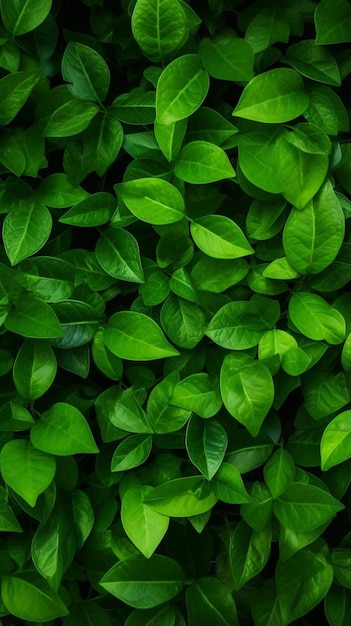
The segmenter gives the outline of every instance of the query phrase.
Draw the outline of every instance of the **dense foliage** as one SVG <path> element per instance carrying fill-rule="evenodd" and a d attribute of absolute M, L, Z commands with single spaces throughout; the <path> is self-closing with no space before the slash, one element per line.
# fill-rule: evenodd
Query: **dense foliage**
<path fill-rule="evenodd" d="M 351 146 L 349 139 L 351 48 L 351 6 L 347 0 L 121 0 L 1 0 L 0 51 L 0 206 L 3 245 L 0 252 L 0 566 L 1 588 L 0 613 L 6 626 L 36 623 L 49 626 L 279 626 L 327 623 L 332 626 L 349 626 L 351 611 L 351 294 L 347 286 L 351 278 Z"/>

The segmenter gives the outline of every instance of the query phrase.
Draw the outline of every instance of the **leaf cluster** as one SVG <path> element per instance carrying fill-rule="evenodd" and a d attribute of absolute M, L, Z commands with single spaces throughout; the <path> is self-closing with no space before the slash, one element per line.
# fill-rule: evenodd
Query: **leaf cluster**
<path fill-rule="evenodd" d="M 350 526 L 351 436 L 351 246 L 351 159 L 350 140 L 351 6 L 347 0 L 192 1 L 188 0 L 78 0 L 71 6 L 64 0 L 0 0 L 0 425 L 0 621 L 10 625 L 81 626 L 287 626 L 313 620 L 333 626 L 348 626 L 351 612 L 351 541 Z"/>

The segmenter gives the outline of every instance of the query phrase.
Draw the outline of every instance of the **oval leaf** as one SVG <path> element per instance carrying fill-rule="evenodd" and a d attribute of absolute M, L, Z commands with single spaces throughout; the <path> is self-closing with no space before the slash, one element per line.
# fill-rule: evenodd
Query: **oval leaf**
<path fill-rule="evenodd" d="M 132 311 L 121 311 L 112 315 L 103 334 L 103 341 L 113 354 L 122 358 L 132 360 L 151 360 L 178 355 L 179 353 L 167 340 L 162 331 L 154 320 L 144 314 Z"/>

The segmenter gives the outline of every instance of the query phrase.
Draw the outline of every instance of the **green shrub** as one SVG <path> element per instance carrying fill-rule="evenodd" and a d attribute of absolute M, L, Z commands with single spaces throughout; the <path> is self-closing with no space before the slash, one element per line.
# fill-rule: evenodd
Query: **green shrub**
<path fill-rule="evenodd" d="M 351 429 L 351 255 L 350 231 L 351 153 L 349 144 L 351 7 L 347 0 L 186 0 L 1 0 L 0 51 L 0 206 L 3 244 L 0 255 L 0 469 L 0 613 L 6 626 L 37 623 L 50 626 L 274 626 L 323 624 L 348 626 L 351 612 L 351 535 L 350 531 Z"/>

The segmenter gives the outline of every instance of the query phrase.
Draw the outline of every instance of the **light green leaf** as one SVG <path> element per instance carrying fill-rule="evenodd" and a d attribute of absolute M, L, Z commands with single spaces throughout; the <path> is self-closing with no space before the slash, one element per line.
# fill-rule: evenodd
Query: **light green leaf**
<path fill-rule="evenodd" d="M 121 311 L 112 315 L 109 320 L 103 335 L 103 340 L 112 353 L 121 358 L 132 360 L 152 360 L 166 357 L 175 356 L 179 353 L 166 339 L 162 331 L 154 320 L 144 314 L 132 311 Z"/>
<path fill-rule="evenodd" d="M 5 28 L 15 36 L 21 35 L 34 30 L 43 22 L 49 13 L 52 5 L 52 0 L 1 0 L 1 15 Z"/>
<path fill-rule="evenodd" d="M 139 246 L 137 240 L 127 230 L 120 228 L 110 228 L 105 230 L 97 242 L 95 251 L 97 259 L 103 270 L 113 277 L 126 281 L 134 283 L 142 283 L 144 279 L 143 269 L 141 263 Z"/>
<path fill-rule="evenodd" d="M 197 246 L 206 254 L 211 257 L 221 259 L 233 259 L 242 257 L 253 253 L 253 249 L 240 228 L 235 222 L 226 216 L 216 215 L 208 215 L 192 220 L 190 228 L 192 236 Z"/>
<path fill-rule="evenodd" d="M 52 481 L 54 477 L 56 469 L 56 463 L 54 457 L 36 449 L 28 440 L 22 439 L 15 439 L 5 444 L 0 453 L 0 463 L 1 473 L 5 483 L 24 499 L 31 507 L 35 506 L 38 496 L 45 491 Z"/>
<path fill-rule="evenodd" d="M 241 515 L 247 524 L 257 532 L 260 533 L 266 528 L 270 522 L 272 516 L 273 500 L 270 492 L 266 485 L 257 481 L 255 481 L 251 489 L 249 501 L 241 506 L 240 511 Z"/>
<path fill-rule="evenodd" d="M 316 30 L 316 41 L 317 45 L 326 44 L 332 44 L 351 41 L 351 8 L 347 0 L 321 0 L 316 8 L 314 17 Z"/>
<path fill-rule="evenodd" d="M 28 571 L 26 572 L 20 572 L 10 576 L 5 576 L 2 581 L 1 589 L 2 599 L 9 613 L 25 621 L 44 622 L 68 615 L 68 610 L 59 594 L 54 591 L 47 581 L 44 580 L 38 573 Z"/>
<path fill-rule="evenodd" d="M 254 360 L 246 354 L 232 353 L 225 357 L 221 368 L 220 383 L 222 398 L 225 406 L 231 415 L 239 422 L 244 425 L 253 437 L 257 436 L 261 428 L 262 424 L 272 405 L 274 396 L 274 386 L 271 374 L 268 369 L 262 362 Z"/>
<path fill-rule="evenodd" d="M 108 377 L 116 381 L 121 379 L 123 370 L 123 366 L 122 361 L 109 350 L 103 341 L 103 330 L 101 327 L 94 336 L 91 349 L 94 362 L 101 372 L 102 372 Z"/>
<path fill-rule="evenodd" d="M 153 555 L 148 559 L 141 555 L 137 555 L 125 559 L 112 566 L 99 582 L 102 587 L 111 594 L 129 606 L 145 609 L 154 607 L 164 603 L 176 596 L 184 587 L 184 575 L 181 567 L 175 560 L 161 555 Z"/>
<path fill-rule="evenodd" d="M 179 221 L 184 217 L 185 207 L 183 196 L 175 186 L 163 179 L 150 177 L 151 178 L 141 178 L 119 184 L 114 187 L 116 191 L 128 208 L 138 219 L 155 225 L 170 224 Z"/>
<path fill-rule="evenodd" d="M 218 35 L 213 41 L 207 38 L 200 39 L 199 53 L 204 67 L 212 77 L 222 80 L 237 81 L 250 81 L 253 77 L 254 52 L 249 42 L 236 36 L 233 30 L 231 35 L 229 30 L 225 35 Z"/>
<path fill-rule="evenodd" d="M 208 418 L 218 413 L 222 405 L 222 402 L 217 381 L 210 377 L 206 372 L 191 374 L 176 384 L 170 400 L 172 404 L 194 411 L 198 415 L 204 418 Z"/>
<path fill-rule="evenodd" d="M 313 529 L 332 519 L 336 514 L 344 508 L 342 504 L 327 492 L 315 486 L 297 482 L 292 482 L 285 491 L 273 504 L 273 509 L 276 516 L 282 525 L 297 531 L 308 531 Z"/>
<path fill-rule="evenodd" d="M 255 121 L 267 123 L 277 123 L 286 122 L 300 116 L 307 108 L 309 104 L 309 99 L 307 94 L 303 90 L 303 82 L 301 77 L 295 70 L 282 68 L 278 68 L 259 74 L 252 79 L 245 88 L 233 113 L 235 116 Z"/>
<path fill-rule="evenodd" d="M 129 538 L 142 553 L 146 558 L 150 558 L 166 533 L 169 525 L 169 518 L 156 512 L 144 504 L 144 497 L 150 492 L 152 488 L 148 486 L 142 486 L 134 479 L 128 478 L 122 483 L 123 489 L 122 493 L 121 516 L 121 520 L 125 531 Z"/>
<path fill-rule="evenodd" d="M 146 57 L 153 61 L 163 61 L 166 56 L 171 54 L 185 42 L 188 36 L 187 17 L 181 3 L 176 0 L 137 0 L 132 16 L 132 29 L 133 35 Z"/>
<path fill-rule="evenodd" d="M 336 416 L 327 426 L 323 434 L 320 445 L 321 453 L 321 467 L 323 471 L 325 471 L 351 458 L 351 411 L 347 410 Z"/>
<path fill-rule="evenodd" d="M 244 300 L 231 302 L 226 304 L 217 311 L 207 328 L 206 333 L 217 345 L 233 350 L 244 350 L 252 347 L 258 344 L 265 332 L 273 327 L 279 319 L 280 313 L 280 309 L 278 301 L 256 294 L 248 301 Z"/>
<path fill-rule="evenodd" d="M 293 294 L 289 302 L 289 318 L 302 334 L 311 339 L 318 340 L 324 340 L 331 344 L 338 344 L 344 341 L 346 333 L 346 326 L 344 317 L 335 309 L 330 306 L 321 296 L 308 292 L 301 291 Z"/>
<path fill-rule="evenodd" d="M 176 176 L 186 182 L 196 184 L 204 184 L 235 177 L 235 172 L 225 151 L 221 148 L 212 143 L 205 141 L 194 141 L 186 144 L 179 153 L 175 162 L 174 169 Z"/>
<path fill-rule="evenodd" d="M 195 54 L 187 54 L 177 58 L 168 65 L 163 71 L 158 81 L 156 91 L 156 119 L 159 124 L 167 124 L 187 118 L 200 107 L 207 94 L 209 87 L 209 78 L 208 74 L 201 66 L 201 60 L 199 56 Z"/>
<path fill-rule="evenodd" d="M 11 210 L 5 218 L 3 225 L 3 239 L 6 253 L 12 265 L 16 264 L 20 261 L 37 252 L 41 249 L 46 242 L 51 232 L 52 226 L 52 218 L 48 209 L 40 201 L 33 201 L 28 203 L 21 203 L 15 209 Z"/>
<path fill-rule="evenodd" d="M 293 208 L 284 226 L 283 237 L 284 250 L 288 261 L 300 274 L 317 274 L 330 265 L 337 256 L 343 241 L 345 230 L 345 222 L 343 213 L 340 203 L 335 194 L 330 182 L 326 182 L 316 196 L 301 212 Z"/>
<path fill-rule="evenodd" d="M 71 91 L 75 96 L 84 100 L 92 100 L 98 102 L 103 101 L 106 97 L 108 92 L 110 81 L 110 71 L 104 59 L 95 50 L 84 44 L 74 41 L 70 41 L 67 46 L 62 59 L 62 76 L 64 80 L 70 83 L 69 87 Z"/>
<path fill-rule="evenodd" d="M 47 341 L 33 340 L 24 340 L 17 354 L 13 369 L 13 377 L 16 388 L 22 397 L 32 400 L 36 399 L 43 395 L 51 386 L 56 375 L 57 365 L 55 354 L 50 345 Z"/>
<path fill-rule="evenodd" d="M 186 447 L 190 460 L 208 480 L 211 480 L 219 468 L 223 460 L 226 450 L 228 442 L 227 434 L 225 430 L 217 420 L 204 420 L 197 415 L 193 415 L 189 420 L 186 433 Z"/>
<path fill-rule="evenodd" d="M 88 423 L 83 415 L 75 406 L 63 402 L 59 402 L 51 406 L 49 410 L 43 413 L 40 418 L 31 429 L 30 436 L 32 444 L 38 450 L 59 456 L 63 456 L 81 453 L 97 453 L 98 449 L 95 442 Z"/>

